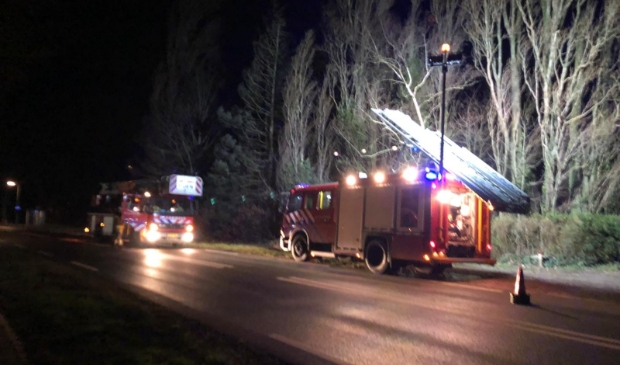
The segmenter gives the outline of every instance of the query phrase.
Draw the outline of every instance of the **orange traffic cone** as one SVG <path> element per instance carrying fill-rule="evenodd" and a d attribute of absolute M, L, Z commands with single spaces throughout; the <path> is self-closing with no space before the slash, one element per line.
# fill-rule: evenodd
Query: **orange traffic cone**
<path fill-rule="evenodd" d="M 523 271 L 523 267 L 519 266 L 516 278 L 514 292 L 510 294 L 510 299 L 512 304 L 526 305 L 530 305 L 530 296 L 526 292 Z"/>

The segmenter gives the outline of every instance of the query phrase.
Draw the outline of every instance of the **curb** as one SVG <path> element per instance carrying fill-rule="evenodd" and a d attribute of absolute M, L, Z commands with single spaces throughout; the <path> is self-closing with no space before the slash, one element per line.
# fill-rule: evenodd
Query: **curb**
<path fill-rule="evenodd" d="M 27 357 L 26 357 L 22 342 L 19 339 L 2 314 L 0 314 L 0 328 L 4 329 L 18 357 L 21 364 L 26 365 L 28 364 Z"/>

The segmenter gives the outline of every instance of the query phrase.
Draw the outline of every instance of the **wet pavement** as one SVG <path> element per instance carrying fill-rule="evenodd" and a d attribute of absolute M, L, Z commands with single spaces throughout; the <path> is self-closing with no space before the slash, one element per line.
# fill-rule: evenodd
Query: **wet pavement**
<path fill-rule="evenodd" d="M 620 354 L 620 304 L 532 289 L 532 307 L 511 306 L 508 295 L 511 277 L 486 277 L 456 270 L 445 280 L 426 280 L 422 278 L 375 276 L 364 271 L 330 267 L 323 265 L 194 249 L 129 248 L 119 249 L 106 245 L 90 244 L 79 238 L 67 239 L 23 232 L 0 232 L 0 249 L 20 249 L 75 267 L 83 272 L 108 278 L 145 297 L 255 344 L 296 363 L 383 364 L 447 363 L 454 364 L 568 364 L 615 364 Z M 495 280 L 491 286 L 483 284 Z"/>

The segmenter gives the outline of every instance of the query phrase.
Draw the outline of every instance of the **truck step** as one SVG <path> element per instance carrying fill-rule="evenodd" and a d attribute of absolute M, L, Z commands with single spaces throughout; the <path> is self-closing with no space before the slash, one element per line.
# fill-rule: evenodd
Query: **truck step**
<path fill-rule="evenodd" d="M 310 253 L 312 257 L 322 257 L 331 258 L 335 258 L 335 254 L 331 252 L 315 251 L 311 251 Z"/>

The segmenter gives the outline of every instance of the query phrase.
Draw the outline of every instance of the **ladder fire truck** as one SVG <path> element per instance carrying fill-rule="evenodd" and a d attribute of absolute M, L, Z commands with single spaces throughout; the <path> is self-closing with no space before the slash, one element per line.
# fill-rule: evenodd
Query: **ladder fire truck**
<path fill-rule="evenodd" d="M 103 183 L 100 192 L 93 198 L 92 205 L 93 209 L 88 214 L 88 225 L 84 231 L 99 237 L 112 237 L 115 245 L 121 246 L 127 243 L 135 244 L 142 243 L 164 243 L 180 244 L 191 243 L 194 239 L 194 215 L 197 210 L 197 202 L 194 198 L 202 195 L 203 189 L 203 183 L 201 177 L 181 175 L 172 175 L 163 177 L 159 180 L 135 180 L 123 182 Z"/>
<path fill-rule="evenodd" d="M 428 273 L 440 273 L 454 263 L 476 263 L 494 265 L 496 261 L 491 258 L 491 211 L 527 213 L 530 205 L 528 196 L 472 153 L 445 138 L 444 176 L 429 168 L 420 169 L 409 167 L 399 174 L 389 174 L 379 171 L 369 178 L 352 174 L 335 183 L 310 186 L 299 186 L 292 190 L 282 222 L 280 245 L 285 252 L 290 250 L 295 261 L 305 261 L 312 257 L 350 257 L 364 261 L 371 272 L 381 274 L 410 265 Z M 408 116 L 398 111 L 373 109 L 386 126 L 400 135 L 408 146 L 416 146 L 435 163 L 439 162 L 440 135 L 417 124 Z"/>

